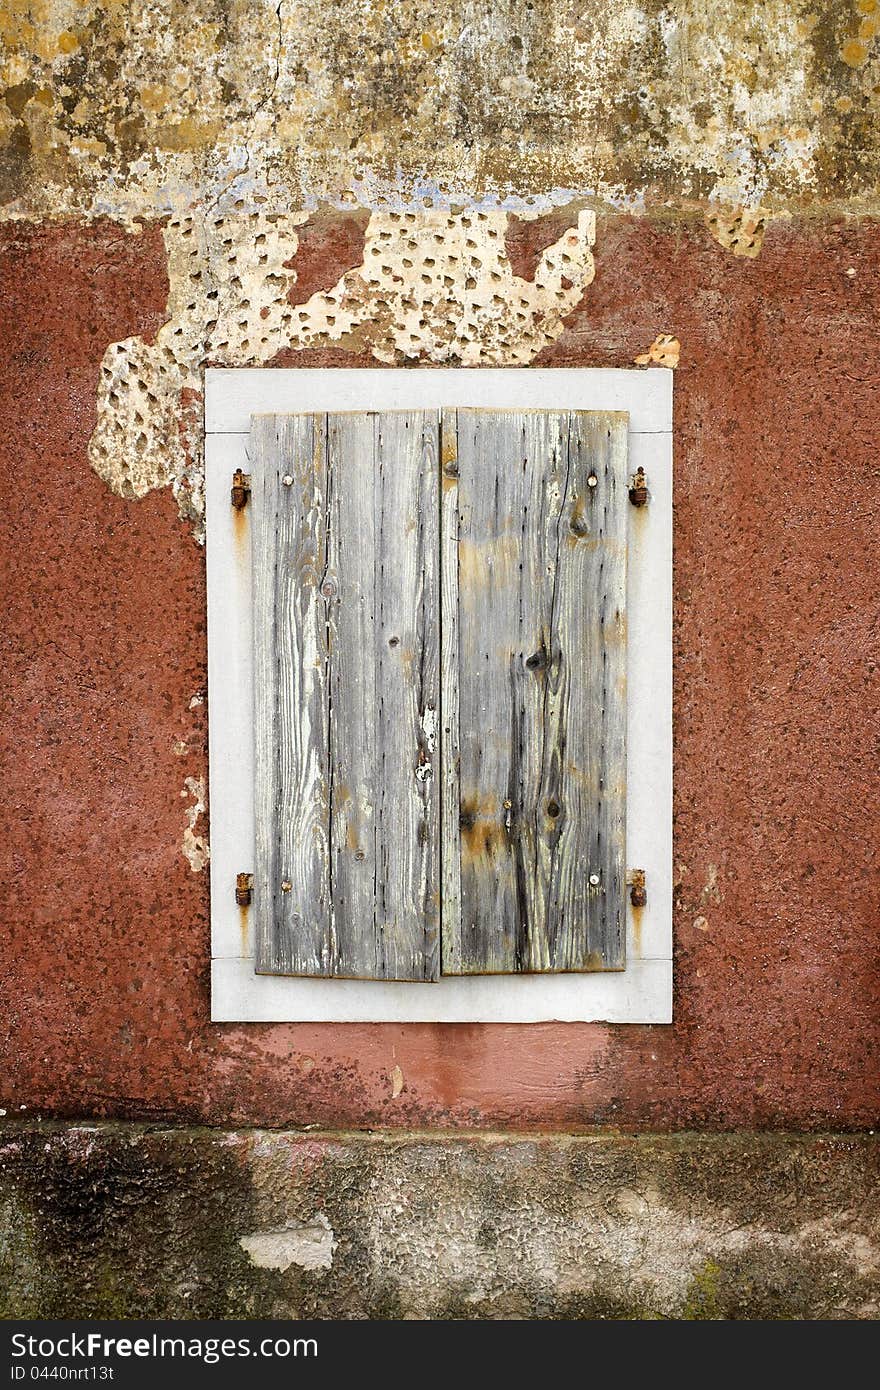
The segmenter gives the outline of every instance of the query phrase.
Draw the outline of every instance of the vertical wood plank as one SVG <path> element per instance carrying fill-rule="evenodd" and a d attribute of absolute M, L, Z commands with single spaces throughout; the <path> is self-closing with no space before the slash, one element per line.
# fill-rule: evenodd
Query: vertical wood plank
<path fill-rule="evenodd" d="M 548 702 L 546 736 L 551 747 L 564 749 L 564 757 L 545 760 L 546 779 L 538 798 L 546 804 L 556 800 L 564 810 L 557 823 L 558 844 L 545 872 L 549 908 L 547 935 L 556 959 L 609 969 L 625 967 L 626 883 L 626 673 L 627 651 L 626 590 L 628 492 L 626 415 L 581 412 L 570 414 L 568 499 L 562 526 L 555 626 L 562 658 L 556 685 Z M 599 875 L 599 885 L 592 885 L 590 875 Z"/>
<path fill-rule="evenodd" d="M 322 974 L 326 971 L 330 912 L 329 825 L 328 657 L 325 608 L 319 591 L 327 544 L 327 466 L 324 425 L 320 416 L 254 417 L 250 439 L 252 491 L 249 513 L 253 529 L 255 794 L 256 850 L 253 903 L 257 972 Z"/>
<path fill-rule="evenodd" d="M 444 970 L 448 973 L 498 973 L 622 968 L 624 963 L 625 737 L 626 416 L 572 412 L 480 412 L 457 412 L 458 535 L 443 527 L 443 576 L 455 566 L 458 580 L 458 748 L 460 914 L 444 911 Z M 444 786 L 457 776 L 444 752 Z M 454 682 L 444 667 L 444 699 Z"/>
<path fill-rule="evenodd" d="M 377 854 L 376 937 L 382 948 L 384 978 L 437 980 L 440 966 L 440 846 L 439 726 L 440 710 L 439 471 L 439 427 L 438 412 L 384 413 L 378 417 L 375 587 L 377 615 Z"/>
<path fill-rule="evenodd" d="M 321 586 L 328 599 L 330 659 L 330 779 L 332 917 L 331 974 L 374 976 L 381 970 L 381 955 L 375 941 L 375 898 L 377 881 L 374 772 L 376 761 L 376 654 L 374 597 L 375 553 L 375 417 L 353 414 L 328 416 L 328 467 L 330 478 L 330 509 L 328 559 Z"/>
<path fill-rule="evenodd" d="M 439 649 L 437 413 L 404 412 L 330 416 L 331 534 L 326 586 L 331 590 L 331 764 L 333 928 L 337 973 L 364 978 L 435 979 L 439 972 L 439 792 L 434 767 L 439 709 Z"/>
<path fill-rule="evenodd" d="M 434 980 L 439 974 L 439 785 L 436 773 L 439 709 L 439 425 L 437 411 L 255 419 L 251 435 L 254 543 L 257 829 L 255 876 L 258 972 L 416 980 Z"/>
<path fill-rule="evenodd" d="M 457 439 L 457 412 L 446 409 L 441 416 L 441 625 L 441 752 L 440 765 L 441 789 L 441 940 L 442 974 L 461 974 L 461 881 L 459 848 L 460 766 L 459 727 L 458 566 L 459 514 Z"/>

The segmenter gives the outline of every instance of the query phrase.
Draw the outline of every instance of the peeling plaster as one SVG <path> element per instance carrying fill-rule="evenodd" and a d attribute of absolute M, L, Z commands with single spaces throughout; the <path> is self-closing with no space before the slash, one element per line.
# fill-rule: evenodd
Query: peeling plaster
<path fill-rule="evenodd" d="M 90 463 L 116 493 L 133 499 L 167 485 L 199 536 L 204 518 L 200 393 L 204 364 L 261 366 L 285 349 L 333 344 L 371 353 L 378 362 L 525 363 L 556 338 L 593 277 L 591 205 L 661 214 L 702 212 L 710 235 L 734 257 L 757 257 L 769 219 L 833 207 L 867 213 L 880 208 L 880 0 L 815 7 L 804 0 L 593 0 L 589 7 L 549 0 L 453 0 L 440 11 L 428 0 L 381 7 L 359 0 L 294 5 L 285 0 L 11 0 L 0 17 L 0 214 L 3 218 L 111 217 L 136 232 L 144 219 L 163 218 L 170 284 L 167 321 L 151 342 L 137 336 L 110 345 L 102 363 Z M 296 277 L 297 228 L 321 205 L 370 210 L 363 263 L 300 306 L 288 302 Z M 528 216 L 566 205 L 581 210 L 576 231 L 547 251 L 532 281 L 514 276 L 503 250 L 507 212 Z"/>
<path fill-rule="evenodd" d="M 527 363 L 557 337 L 594 276 L 595 214 L 572 211 L 573 225 L 541 254 L 532 281 L 514 275 L 505 248 L 507 213 L 500 211 L 373 213 L 366 230 L 362 263 L 328 289 L 293 307 L 288 298 L 295 281 L 296 230 L 307 214 L 277 214 L 256 207 L 249 215 L 218 211 L 203 221 L 190 216 L 171 219 L 164 231 L 169 269 L 168 319 L 150 344 L 139 336 L 111 344 L 103 356 L 98 391 L 98 420 L 90 442 L 91 465 L 118 495 L 135 498 L 170 483 L 182 514 L 200 529 L 204 510 L 201 401 L 203 365 L 242 366 L 269 363 L 283 348 L 346 344 L 387 363 L 421 359 L 437 363 L 511 365 Z"/>
<path fill-rule="evenodd" d="M 329 1221 L 323 1213 L 318 1213 L 309 1221 L 292 1221 L 281 1229 L 259 1232 L 242 1237 L 239 1242 L 255 1267 L 286 1272 L 293 1264 L 310 1271 L 322 1271 L 331 1269 L 336 1242 Z"/>
<path fill-rule="evenodd" d="M 200 819 L 206 812 L 206 789 L 204 777 L 186 777 L 184 785 L 184 789 L 180 794 L 182 798 L 191 798 L 193 803 L 185 808 L 186 827 L 183 836 L 182 851 L 194 873 L 204 870 L 209 860 L 210 852 L 207 837 L 197 832 L 196 828 Z"/>
<path fill-rule="evenodd" d="M 661 333 L 654 340 L 646 352 L 638 355 L 633 359 L 635 365 L 644 366 L 655 364 L 674 369 L 678 367 L 681 347 L 678 338 L 668 333 Z"/>
<path fill-rule="evenodd" d="M 767 210 L 757 207 L 748 210 L 741 208 L 726 209 L 714 207 L 705 213 L 705 222 L 711 234 L 718 244 L 738 257 L 754 258 L 760 253 L 770 215 Z"/>

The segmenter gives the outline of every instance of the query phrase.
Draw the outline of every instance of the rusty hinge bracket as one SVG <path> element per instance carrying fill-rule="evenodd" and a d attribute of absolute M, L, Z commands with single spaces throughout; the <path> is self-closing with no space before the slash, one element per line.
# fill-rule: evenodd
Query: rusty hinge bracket
<path fill-rule="evenodd" d="M 233 475 L 231 494 L 231 502 L 234 509 L 241 510 L 246 506 L 251 494 L 251 476 L 243 473 L 241 469 L 236 469 Z"/>
<path fill-rule="evenodd" d="M 637 507 L 644 507 L 648 501 L 648 491 L 646 477 L 643 467 L 639 467 L 630 480 L 629 495 L 630 502 Z"/>
<path fill-rule="evenodd" d="M 236 903 L 239 907 L 247 907 L 251 905 L 253 893 L 253 875 L 245 872 L 239 872 L 236 877 L 235 899 Z"/>
<path fill-rule="evenodd" d="M 635 908 L 642 908 L 647 904 L 646 873 L 644 869 L 632 869 L 625 878 L 630 889 L 630 903 Z"/>

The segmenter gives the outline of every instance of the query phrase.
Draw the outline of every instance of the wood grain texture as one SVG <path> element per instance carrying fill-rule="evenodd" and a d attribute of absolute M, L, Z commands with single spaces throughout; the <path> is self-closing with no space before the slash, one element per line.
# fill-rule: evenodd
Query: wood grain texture
<path fill-rule="evenodd" d="M 457 590 L 457 632 L 450 633 L 444 608 L 443 677 L 444 891 L 455 878 L 448 856 L 457 857 L 459 906 L 451 895 L 443 912 L 443 972 L 471 974 L 623 968 L 625 943 L 626 415 L 576 412 L 490 412 L 456 411 L 457 521 L 444 517 L 442 566 L 444 600 Z M 444 418 L 444 451 L 454 423 L 451 415 Z M 458 825 L 450 820 L 457 791 Z"/>
<path fill-rule="evenodd" d="M 255 839 L 254 912 L 257 972 L 321 974 L 332 973 L 329 819 L 329 707 L 327 607 L 320 590 L 327 552 L 328 470 L 325 421 L 319 417 L 254 417 L 250 437 L 252 553 L 254 620 Z"/>
<path fill-rule="evenodd" d="M 439 713 L 439 528 L 437 412 L 399 412 L 290 418 L 275 425 L 277 439 L 290 427 L 322 442 L 311 454 L 310 481 L 300 486 L 296 460 L 262 457 L 261 472 L 279 479 L 272 492 L 278 519 L 265 507 L 266 479 L 253 477 L 256 701 L 257 860 L 254 885 L 262 972 L 431 981 L 439 974 L 439 789 L 434 767 Z M 325 875 L 319 880 L 282 854 L 288 840 L 313 825 L 313 806 L 321 822 L 313 837 Z M 287 633 L 314 632 L 320 658 L 311 689 L 298 668 L 309 668 Z M 301 762 L 322 772 L 319 795 L 299 770 Z M 295 564 L 287 577 L 286 555 L 313 555 L 311 569 Z M 254 475 L 257 469 L 256 438 L 270 426 L 254 421 Z M 320 687 L 322 718 L 311 707 Z M 268 572 L 275 562 L 279 577 L 273 586 Z M 291 890 L 278 892 L 279 874 Z"/>
<path fill-rule="evenodd" d="M 443 411 L 441 426 L 441 773 L 441 947 L 442 973 L 452 975 L 461 974 L 461 880 L 459 846 L 459 765 L 460 757 L 459 744 L 458 545 L 459 523 L 457 442 L 456 411 Z"/>

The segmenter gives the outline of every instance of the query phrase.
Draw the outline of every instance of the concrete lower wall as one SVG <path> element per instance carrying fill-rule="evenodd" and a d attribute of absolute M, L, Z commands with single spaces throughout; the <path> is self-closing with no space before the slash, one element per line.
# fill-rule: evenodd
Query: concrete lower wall
<path fill-rule="evenodd" d="M 696 1134 L 623 1136 L 373 1135 L 14 1123 L 0 1132 L 0 1312 L 7 1317 L 132 1317 L 511 1318 L 871 1318 L 880 1306 L 880 1218 L 877 1201 L 880 1142 L 872 1135 Z"/>

